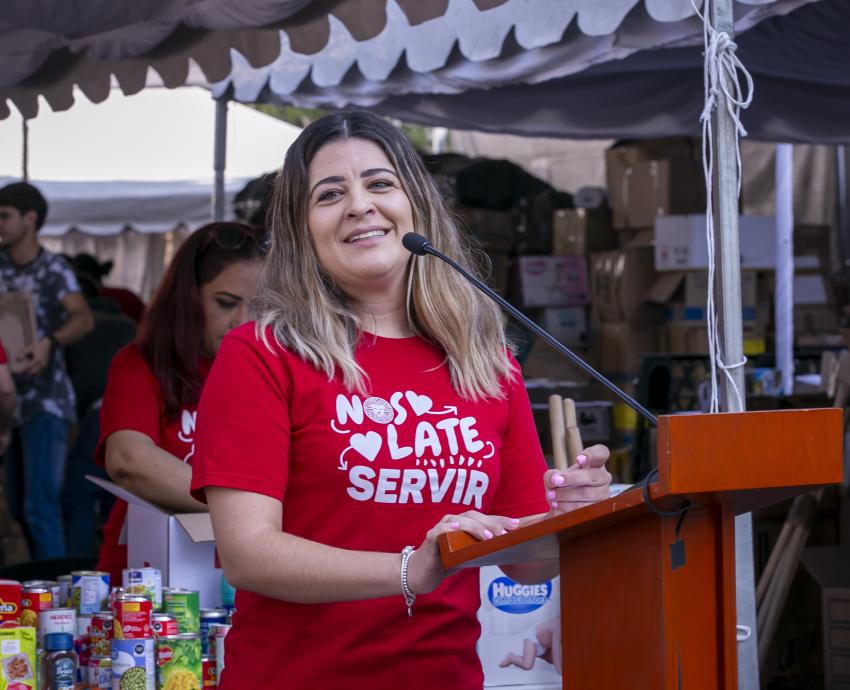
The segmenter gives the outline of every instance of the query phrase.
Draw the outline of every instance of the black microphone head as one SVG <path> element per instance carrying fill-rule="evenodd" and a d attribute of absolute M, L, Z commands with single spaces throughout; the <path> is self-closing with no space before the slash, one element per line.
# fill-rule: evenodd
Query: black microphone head
<path fill-rule="evenodd" d="M 409 232 L 404 235 L 402 239 L 403 246 L 412 253 L 416 255 L 425 255 L 430 245 L 429 241 L 423 236 L 413 232 Z"/>

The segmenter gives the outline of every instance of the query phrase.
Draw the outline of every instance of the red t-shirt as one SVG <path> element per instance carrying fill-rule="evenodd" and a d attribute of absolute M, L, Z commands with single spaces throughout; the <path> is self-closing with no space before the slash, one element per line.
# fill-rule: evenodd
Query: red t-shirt
<path fill-rule="evenodd" d="M 8 360 L 7 359 L 7 355 L 5 350 L 2 344 L 2 342 L 0 342 L 0 364 L 6 364 Z"/>
<path fill-rule="evenodd" d="M 100 416 L 101 433 L 95 457 L 97 463 L 104 468 L 106 439 L 113 433 L 123 430 L 139 431 L 150 437 L 157 446 L 186 462 L 193 457 L 196 406 L 184 408 L 176 417 L 163 418 L 165 403 L 158 380 L 134 343 L 120 350 L 111 363 Z M 121 583 L 122 569 L 127 567 L 127 546 L 119 543 L 127 512 L 127 503 L 119 499 L 115 503 L 108 520 L 103 529 L 104 539 L 96 569 L 110 572 L 112 583 Z M 212 361 L 202 358 L 199 362 L 201 376 L 207 376 Z"/>
<path fill-rule="evenodd" d="M 200 499 L 206 486 L 220 486 L 264 494 L 284 503 L 283 530 L 326 545 L 355 550 L 398 552 L 406 545 L 419 546 L 427 531 L 447 514 L 471 510 L 516 517 L 547 511 L 542 478 L 545 465 L 523 381 L 517 373 L 508 384 L 506 400 L 464 401 L 453 391 L 443 352 L 418 338 L 394 339 L 364 337 L 355 358 L 369 376 L 370 395 L 349 394 L 341 385 L 283 348 L 273 354 L 256 338 L 250 322 L 226 335 L 199 405 L 192 491 Z M 227 638 L 225 666 L 219 690 L 267 687 L 271 678 L 283 678 L 289 690 L 356 687 L 378 690 L 466 690 L 482 687 L 483 675 L 475 649 L 480 630 L 476 615 L 480 602 L 477 569 L 467 569 L 446 579 L 436 591 L 417 599 L 414 617 L 408 618 L 402 595 L 361 601 L 306 605 L 271 599 L 244 590 L 237 591 L 235 623 Z"/>

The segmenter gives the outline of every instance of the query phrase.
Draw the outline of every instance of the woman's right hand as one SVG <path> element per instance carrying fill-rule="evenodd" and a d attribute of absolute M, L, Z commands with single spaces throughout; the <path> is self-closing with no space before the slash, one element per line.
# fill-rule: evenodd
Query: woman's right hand
<path fill-rule="evenodd" d="M 468 511 L 459 515 L 446 515 L 427 533 L 424 540 L 411 556 L 408 565 L 408 580 L 411 591 L 415 594 L 426 594 L 435 590 L 449 573 L 443 567 L 438 544 L 438 538 L 441 534 L 457 531 L 464 531 L 482 541 L 490 539 L 517 528 L 519 524 L 518 519 L 501 516 L 485 515 L 477 511 Z"/>

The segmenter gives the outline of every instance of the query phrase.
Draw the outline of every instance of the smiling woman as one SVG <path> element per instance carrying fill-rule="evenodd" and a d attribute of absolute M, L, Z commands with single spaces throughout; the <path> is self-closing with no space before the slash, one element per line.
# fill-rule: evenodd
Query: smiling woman
<path fill-rule="evenodd" d="M 237 615 L 227 639 L 227 663 L 220 679 L 220 690 L 266 686 L 285 658 L 287 688 L 368 687 L 372 690 L 480 690 L 483 679 L 477 652 L 478 573 L 470 569 L 450 576 L 442 567 L 436 539 L 457 529 L 487 540 L 517 527 L 523 517 L 608 496 L 607 449 L 586 449 L 569 473 L 547 472 L 522 379 L 507 346 L 498 309 L 442 263 L 411 256 L 401 242 L 406 232 L 418 232 L 468 270 L 473 263 L 456 223 L 415 151 L 396 128 L 377 116 L 357 111 L 332 114 L 311 124 L 288 150 L 270 213 L 271 249 L 254 306 L 256 321 L 226 335 L 199 404 L 192 495 L 209 503 L 218 552 L 227 578 L 237 587 Z M 549 577 L 548 568 L 510 568 L 511 577 L 532 581 Z"/>

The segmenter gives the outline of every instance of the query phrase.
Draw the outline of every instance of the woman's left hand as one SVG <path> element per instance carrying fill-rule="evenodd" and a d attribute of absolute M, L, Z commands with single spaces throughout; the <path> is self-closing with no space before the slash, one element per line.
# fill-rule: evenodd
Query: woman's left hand
<path fill-rule="evenodd" d="M 583 450 L 576 458 L 577 462 L 566 470 L 548 470 L 544 476 L 544 484 L 551 510 L 550 515 L 565 513 L 608 498 L 610 494 L 611 475 L 604 466 L 610 456 L 608 448 L 602 445 L 595 445 Z"/>

